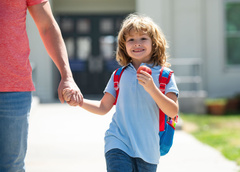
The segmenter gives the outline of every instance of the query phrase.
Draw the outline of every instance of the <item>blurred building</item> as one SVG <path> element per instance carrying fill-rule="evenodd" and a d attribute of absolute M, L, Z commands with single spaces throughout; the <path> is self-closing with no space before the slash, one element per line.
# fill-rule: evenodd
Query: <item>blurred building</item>
<path fill-rule="evenodd" d="M 61 29 L 68 51 L 71 67 L 76 81 L 84 94 L 101 94 L 113 70 L 118 66 L 115 61 L 116 39 L 121 22 L 126 15 L 133 12 L 137 12 L 148 15 L 153 18 L 155 22 L 159 24 L 166 36 L 170 47 L 168 51 L 170 56 L 170 61 L 175 72 L 176 78 L 183 97 L 229 97 L 240 93 L 240 0 L 120 0 L 51 0 L 53 12 Z M 43 101 L 49 101 L 56 98 L 59 75 L 47 54 L 31 18 L 29 16 L 27 27 L 31 44 L 31 60 L 34 66 L 34 78 L 37 90 L 36 94 Z"/>

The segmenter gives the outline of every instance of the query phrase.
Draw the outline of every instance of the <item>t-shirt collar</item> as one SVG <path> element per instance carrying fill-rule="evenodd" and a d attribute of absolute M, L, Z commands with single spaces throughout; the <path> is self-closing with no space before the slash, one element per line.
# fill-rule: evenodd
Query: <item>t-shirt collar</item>
<path fill-rule="evenodd" d="M 148 67 L 153 68 L 151 67 L 155 64 L 151 63 L 152 64 L 145 63 L 141 63 L 140 66 L 143 66 L 144 65 Z M 131 63 L 130 63 L 126 66 L 131 66 L 129 67 L 134 68 L 133 64 Z M 154 67 L 156 67 L 155 65 Z"/>

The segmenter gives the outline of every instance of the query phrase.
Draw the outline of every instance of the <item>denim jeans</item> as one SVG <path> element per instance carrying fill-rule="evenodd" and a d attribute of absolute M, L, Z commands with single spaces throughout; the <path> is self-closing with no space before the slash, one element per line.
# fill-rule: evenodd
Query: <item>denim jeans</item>
<path fill-rule="evenodd" d="M 133 158 L 131 157 L 123 151 L 119 149 L 113 149 L 109 151 L 105 154 L 105 155 L 107 167 L 107 171 L 110 172 L 156 172 L 157 168 L 157 165 L 155 164 L 151 164 L 144 161 L 140 158 Z"/>
<path fill-rule="evenodd" d="M 25 170 L 24 160 L 25 158 L 27 148 L 28 126 L 28 119 L 31 106 L 32 96 L 32 92 L 0 92 L 0 172 L 24 172 Z"/>

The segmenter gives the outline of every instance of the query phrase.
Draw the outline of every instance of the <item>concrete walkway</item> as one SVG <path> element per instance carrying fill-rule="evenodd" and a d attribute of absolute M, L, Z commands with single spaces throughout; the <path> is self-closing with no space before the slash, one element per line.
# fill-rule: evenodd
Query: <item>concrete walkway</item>
<path fill-rule="evenodd" d="M 106 172 L 106 169 L 104 155 L 104 141 L 103 143 L 104 134 L 109 125 L 114 109 L 108 114 L 104 116 L 100 116 L 89 113 L 79 107 L 71 107 L 66 104 L 55 103 L 57 104 L 40 104 L 33 107 L 30 118 L 29 138 L 28 153 L 26 159 L 26 171 L 29 172 Z M 182 131 L 177 131 L 176 133 L 173 147 L 168 155 L 160 159 L 160 163 L 158 168 L 158 172 L 212 172 L 238 172 L 239 169 L 234 162 L 229 161 L 222 156 L 219 152 L 212 148 L 199 142 L 190 135 Z"/>

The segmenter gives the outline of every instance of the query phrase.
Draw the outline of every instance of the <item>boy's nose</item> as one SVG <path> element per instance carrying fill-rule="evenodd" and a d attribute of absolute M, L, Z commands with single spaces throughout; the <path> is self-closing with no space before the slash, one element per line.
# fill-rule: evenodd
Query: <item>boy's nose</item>
<path fill-rule="evenodd" d="M 140 41 L 136 41 L 135 44 L 136 48 L 137 47 L 141 45 Z"/>

